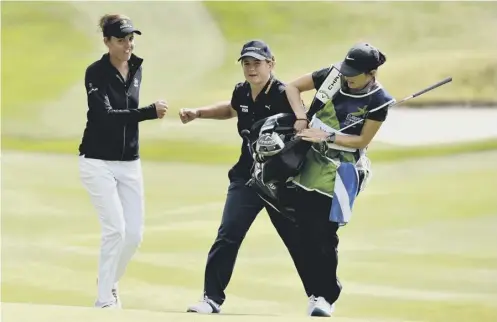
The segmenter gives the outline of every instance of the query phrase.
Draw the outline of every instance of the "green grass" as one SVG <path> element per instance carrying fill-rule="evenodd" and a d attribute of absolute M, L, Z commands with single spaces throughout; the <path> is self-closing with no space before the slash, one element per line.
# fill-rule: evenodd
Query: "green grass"
<path fill-rule="evenodd" d="M 2 67 L 1 75 L 2 79 L 2 121 L 7 122 L 12 119 L 36 119 L 41 111 L 39 106 L 50 101 L 56 100 L 75 83 L 81 82 L 81 78 L 88 63 L 88 52 L 93 49 L 93 44 L 80 29 L 73 20 L 79 14 L 70 4 L 61 2 L 25 2 L 1 1 L 1 33 L 2 53 L 1 57 Z"/>
<path fill-rule="evenodd" d="M 203 142 L 175 140 L 158 140 L 154 141 L 146 140 L 141 145 L 141 154 L 144 159 L 158 161 L 181 162 L 188 162 L 206 164 L 223 164 L 236 162 L 240 154 L 240 147 L 236 145 L 210 144 Z M 374 162 L 397 161 L 418 158 L 452 155 L 483 151 L 497 150 L 497 139 L 490 139 L 471 142 L 410 147 L 396 147 L 379 145 L 367 153 Z M 76 154 L 80 142 L 76 140 L 18 138 L 2 137 L 2 150 L 34 151 L 38 152 L 72 154 Z"/>
<path fill-rule="evenodd" d="M 228 130 L 232 123 L 217 123 L 213 126 L 175 127 L 171 130 L 179 108 L 199 106 L 230 97 L 235 82 L 242 80 L 241 67 L 235 62 L 242 43 L 250 38 L 262 38 L 269 42 L 277 58 L 276 74 L 286 81 L 340 59 L 352 43 L 362 39 L 372 41 L 387 53 L 389 62 L 381 72 L 381 81 L 395 97 L 403 97 L 447 75 L 454 76 L 454 82 L 418 98 L 412 102 L 443 101 L 495 101 L 496 74 L 495 59 L 497 44 L 491 41 L 496 24 L 496 4 L 453 2 L 441 3 L 419 2 L 404 3 L 306 2 L 203 2 L 226 39 L 220 61 L 206 61 L 204 71 L 183 73 L 181 69 L 203 61 L 186 54 L 188 46 L 178 42 L 175 28 L 156 29 L 161 27 L 150 22 L 148 13 L 141 4 L 126 3 L 123 8 L 134 14 L 149 36 L 139 38 L 136 53 L 144 54 L 147 61 L 142 99 L 143 105 L 161 96 L 169 100 L 171 112 L 160 126 L 156 123 L 146 124 L 142 133 L 144 157 L 156 160 L 195 161 L 214 163 L 235 161 L 240 150 L 231 138 L 227 143 Z M 85 66 L 97 58 L 99 35 L 93 18 L 100 10 L 109 11 L 113 5 L 59 2 L 2 2 L 2 141 L 4 148 L 53 152 L 75 153 L 84 127 L 86 100 L 81 81 Z M 466 145 L 431 148 L 424 148 L 372 152 L 376 161 L 464 151 L 473 147 Z M 152 8 L 155 15 L 173 12 L 179 15 L 168 18 L 168 23 L 184 27 L 185 39 L 190 39 L 197 31 L 185 27 L 183 17 L 188 11 L 187 4 L 180 10 L 168 3 L 156 2 Z M 494 142 L 478 144 L 477 149 L 495 148 Z M 206 27 L 205 39 L 214 39 L 212 30 Z M 163 60 L 174 48 L 174 60 Z M 191 84 L 199 85 L 195 95 L 191 95 Z M 257 14 L 258 19 L 252 19 L 244 10 Z M 164 34 L 164 41 L 158 46 L 155 40 Z M 192 155 L 192 150 L 201 151 L 202 158 Z M 212 141 L 227 142 L 214 148 Z M 177 48 L 184 48 L 186 55 L 179 55 Z M 207 136 L 205 131 L 220 130 Z M 304 96 L 309 101 L 311 92 Z"/>
<path fill-rule="evenodd" d="M 277 74 L 284 79 L 291 79 L 342 59 L 350 46 L 357 41 L 370 41 L 385 52 L 389 60 L 380 72 L 380 81 L 396 96 L 406 96 L 450 75 L 454 77 L 453 83 L 416 99 L 416 103 L 434 101 L 483 101 L 496 102 L 495 88 L 497 84 L 497 63 L 495 59 L 497 43 L 489 41 L 497 25 L 497 4 L 478 2 L 383 2 L 379 3 L 351 2 L 318 2 L 314 1 L 296 2 L 213 2 L 204 3 L 218 23 L 227 39 L 230 59 L 220 73 L 230 73 L 234 75 L 240 71 L 232 66 L 243 43 L 250 38 L 260 38 L 266 40 L 274 51 L 277 62 Z M 227 80 L 224 85 L 229 87 Z"/>
<path fill-rule="evenodd" d="M 497 174 L 497 153 L 490 153 L 376 165 L 374 178 L 355 204 L 352 222 L 340 232 L 339 270 L 344 292 L 337 303 L 336 320 L 343 322 L 380 322 L 420 321 L 441 322 L 494 321 L 497 317 L 497 259 L 494 246 L 497 242 L 495 233 L 497 201 L 493 189 L 482 189 L 471 195 L 467 187 L 491 187 Z M 98 220 L 78 179 L 76 157 L 4 152 L 2 156 L 2 301 L 38 304 L 91 306 L 94 300 L 99 238 Z M 9 321 L 24 321 L 36 316 L 37 321 L 67 320 L 72 315 L 94 321 L 127 321 L 145 319 L 153 321 L 194 321 L 212 318 L 178 314 L 200 297 L 206 256 L 217 231 L 227 187 L 227 165 L 196 165 L 145 161 L 143 165 L 146 191 L 146 226 L 144 242 L 121 283 L 121 295 L 126 308 L 143 310 L 107 313 L 75 308 L 15 306 L 3 304 L 2 315 Z M 290 259 L 266 215 L 262 213 L 254 223 L 240 251 L 233 277 L 227 291 L 227 301 L 222 311 L 226 315 L 215 318 L 239 322 L 257 319 L 263 321 L 305 321 L 306 298 Z"/>

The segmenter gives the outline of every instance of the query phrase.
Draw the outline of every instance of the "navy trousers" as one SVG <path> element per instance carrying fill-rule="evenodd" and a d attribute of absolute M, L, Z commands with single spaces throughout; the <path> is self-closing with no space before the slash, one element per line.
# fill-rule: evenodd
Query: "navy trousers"
<path fill-rule="evenodd" d="M 220 305 L 225 301 L 225 290 L 230 281 L 240 246 L 254 220 L 262 209 L 266 208 L 272 223 L 288 250 L 303 284 L 307 296 L 311 296 L 312 273 L 306 260 L 306 256 L 303 252 L 302 244 L 300 240 L 301 233 L 296 224 L 285 217 L 264 202 L 253 189 L 245 185 L 246 181 L 234 179 L 230 183 L 221 222 L 216 239 L 210 250 L 205 270 L 204 294 Z"/>

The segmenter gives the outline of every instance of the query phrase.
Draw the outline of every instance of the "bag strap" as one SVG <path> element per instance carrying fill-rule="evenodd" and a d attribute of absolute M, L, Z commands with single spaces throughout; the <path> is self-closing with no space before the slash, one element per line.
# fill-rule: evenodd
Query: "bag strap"
<path fill-rule="evenodd" d="M 333 65 L 330 65 L 328 73 L 325 79 L 315 94 L 307 115 L 308 119 L 312 119 L 313 116 L 326 105 L 327 102 L 333 98 L 336 93 L 340 91 L 341 85 L 341 74 L 337 68 Z"/>

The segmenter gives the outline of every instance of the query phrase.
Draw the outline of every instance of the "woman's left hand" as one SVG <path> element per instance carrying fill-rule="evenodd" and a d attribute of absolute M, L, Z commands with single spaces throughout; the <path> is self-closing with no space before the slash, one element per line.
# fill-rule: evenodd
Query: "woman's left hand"
<path fill-rule="evenodd" d="M 302 140 L 313 142 L 321 142 L 325 141 L 328 136 L 330 135 L 329 133 L 317 128 L 308 128 L 310 129 L 305 129 L 303 130 L 299 133 L 296 135 L 302 138 Z"/>

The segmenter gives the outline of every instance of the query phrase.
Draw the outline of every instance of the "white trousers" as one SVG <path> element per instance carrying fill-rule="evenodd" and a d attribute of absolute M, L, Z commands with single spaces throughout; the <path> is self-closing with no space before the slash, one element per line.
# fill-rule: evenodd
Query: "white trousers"
<path fill-rule="evenodd" d="M 92 203 L 98 215 L 101 226 L 101 243 L 98 276 L 98 293 L 97 304 L 104 305 L 114 301 L 112 289 L 123 275 L 128 264 L 142 241 L 144 224 L 144 195 L 142 171 L 140 160 L 132 161 L 108 161 L 86 158 L 80 155 L 79 160 L 80 180 L 89 194 Z"/>

